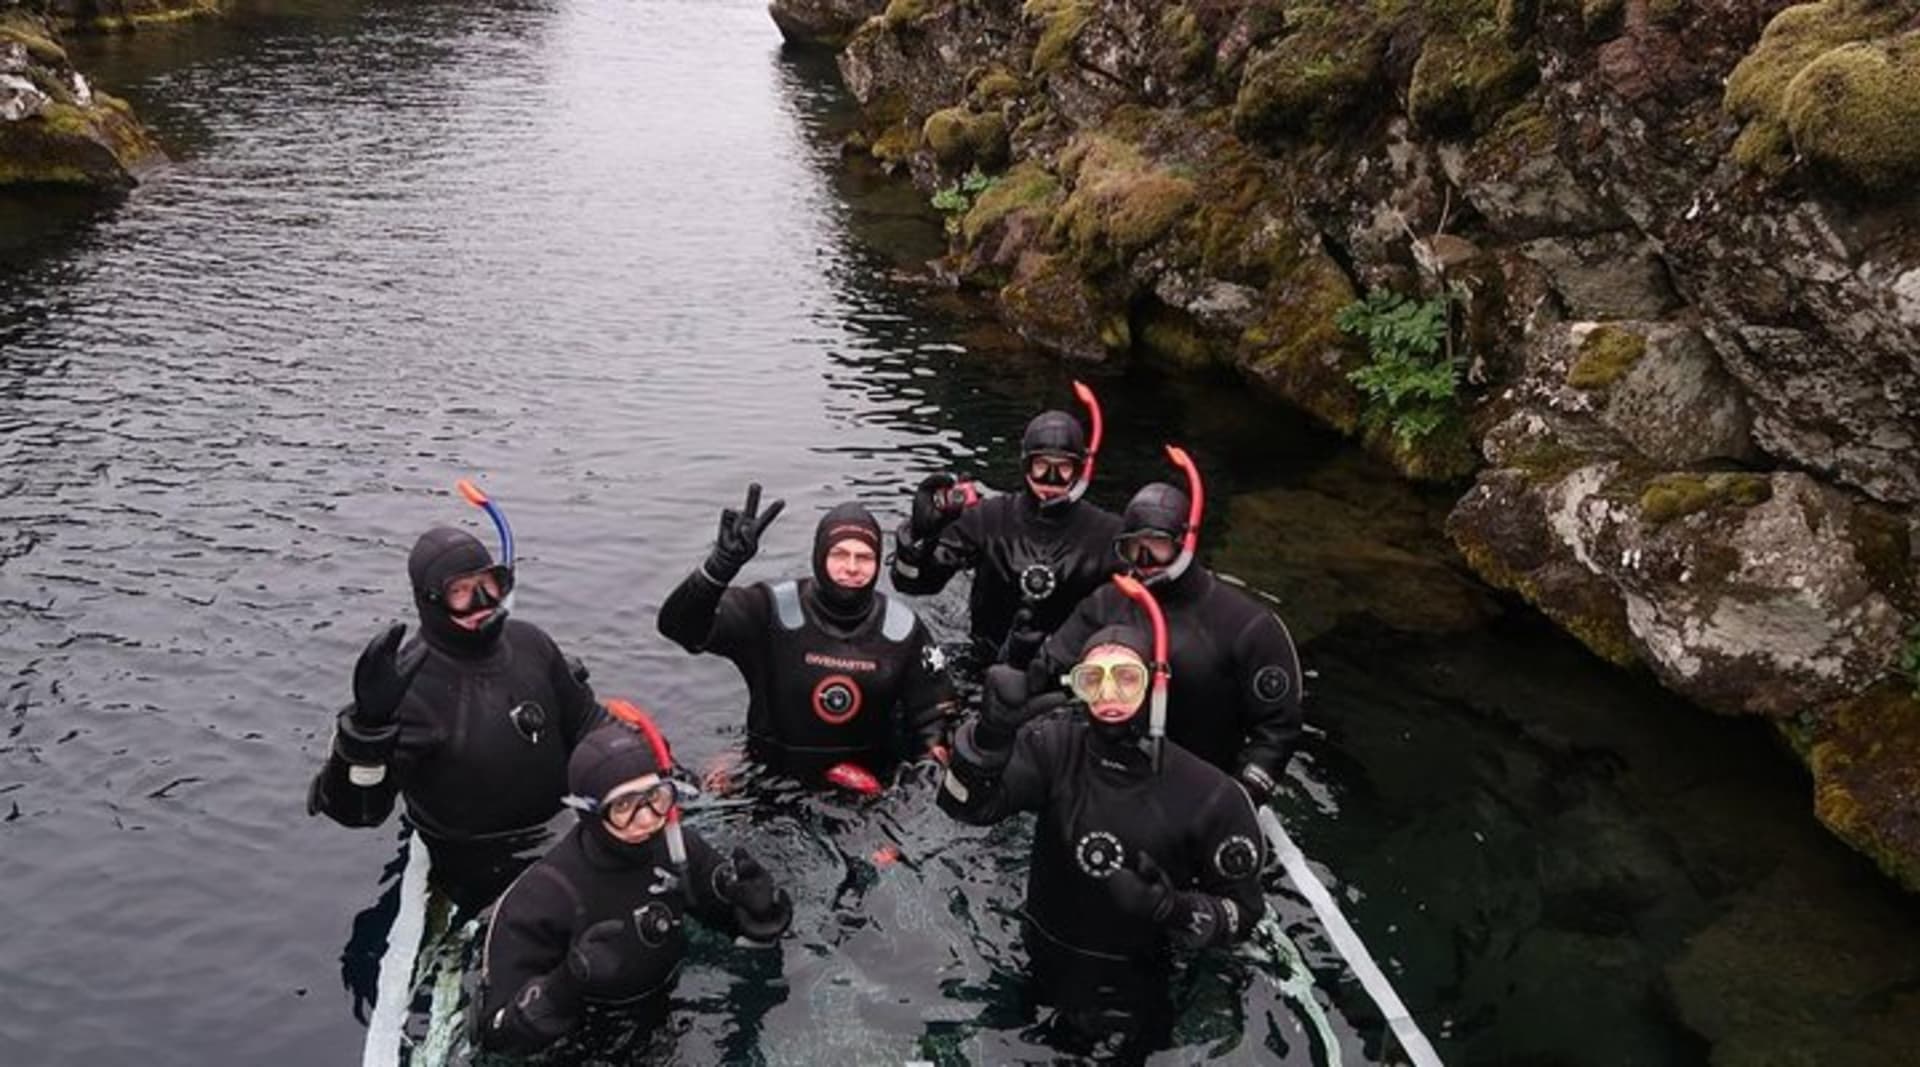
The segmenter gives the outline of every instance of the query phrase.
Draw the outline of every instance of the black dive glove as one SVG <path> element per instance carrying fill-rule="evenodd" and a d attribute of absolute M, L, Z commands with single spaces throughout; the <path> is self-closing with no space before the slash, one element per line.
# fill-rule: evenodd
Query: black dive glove
<path fill-rule="evenodd" d="M 908 528 L 912 541 L 922 543 L 937 536 L 963 512 L 964 506 L 951 491 L 957 483 L 951 474 L 940 473 L 927 477 L 920 482 L 913 497 Z"/>
<path fill-rule="evenodd" d="M 339 716 L 334 747 L 339 756 L 351 764 L 363 766 L 382 766 L 390 759 L 398 732 L 396 713 L 425 657 L 424 645 L 416 645 L 403 657 L 398 652 L 407 627 L 396 622 L 370 641 L 356 662 L 353 681 L 354 703 Z"/>
<path fill-rule="evenodd" d="M 1164 927 L 1171 941 L 1181 949 L 1194 950 L 1232 939 L 1234 922 L 1230 903 L 1202 892 L 1176 890 L 1165 872 L 1146 851 L 1136 851 L 1133 867 L 1116 869 L 1105 881 L 1116 906 L 1126 915 Z"/>
<path fill-rule="evenodd" d="M 978 748 L 996 750 L 1009 748 L 1020 728 L 1029 721 L 1063 706 L 1069 698 L 1067 693 L 1056 691 L 1041 692 L 1030 672 L 1002 664 L 990 667 L 985 678 L 983 710 L 973 732 L 973 741 Z"/>
<path fill-rule="evenodd" d="M 588 991 L 616 980 L 625 959 L 626 921 L 605 920 L 587 927 L 574 937 L 563 963 L 523 986 L 512 1002 L 489 1019 L 483 1043 L 493 1049 L 516 1052 L 532 1052 L 548 1046 L 570 1031 L 578 1021 Z"/>
<path fill-rule="evenodd" d="M 728 508 L 723 510 L 714 547 L 703 567 L 707 577 L 722 585 L 728 584 L 757 552 L 761 535 L 785 508 L 784 500 L 775 499 L 763 514 L 758 510 L 762 489 L 757 482 L 748 486 L 744 509 L 738 510 Z"/>
<path fill-rule="evenodd" d="M 1002 649 L 1001 662 L 1023 670 L 1030 666 L 1050 635 L 1046 632 L 1032 627 L 1032 608 L 1024 604 L 1015 613 Z"/>
<path fill-rule="evenodd" d="M 1263 767 L 1253 763 L 1247 763 L 1239 772 L 1239 780 L 1246 790 L 1256 808 L 1266 805 L 1276 791 L 1278 783 Z"/>
<path fill-rule="evenodd" d="M 745 849 L 735 848 L 730 861 L 715 870 L 713 877 L 715 895 L 732 906 L 735 922 L 742 935 L 754 940 L 765 942 L 776 941 L 787 929 L 792 919 L 792 903 L 786 891 L 775 887 L 769 874 Z"/>

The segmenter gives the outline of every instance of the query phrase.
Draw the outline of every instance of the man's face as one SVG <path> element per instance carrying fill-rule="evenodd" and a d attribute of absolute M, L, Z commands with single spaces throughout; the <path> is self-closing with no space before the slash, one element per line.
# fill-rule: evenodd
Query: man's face
<path fill-rule="evenodd" d="M 837 542 L 829 547 L 825 560 L 825 567 L 828 577 L 838 586 L 849 589 L 864 589 L 876 579 L 878 567 L 878 557 L 874 549 L 863 541 L 849 538 Z"/>

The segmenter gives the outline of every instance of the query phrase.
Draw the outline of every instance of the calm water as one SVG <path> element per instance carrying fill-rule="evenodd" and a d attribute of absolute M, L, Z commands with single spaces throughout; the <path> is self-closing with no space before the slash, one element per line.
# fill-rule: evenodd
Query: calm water
<path fill-rule="evenodd" d="M 897 521 L 910 483 L 945 466 L 1002 478 L 1027 415 L 1067 399 L 1067 373 L 914 278 L 939 236 L 914 191 L 843 165 L 837 143 L 849 114 L 829 65 L 783 56 L 761 0 L 507 0 L 497 3 L 246 4 L 229 19 L 79 48 L 100 84 L 131 97 L 178 161 L 118 206 L 46 197 L 0 204 L 0 1001 L 0 1063 L 333 1064 L 354 1061 L 363 1035 L 341 976 L 354 915 L 374 902 L 396 837 L 308 820 L 301 805 L 356 651 L 378 625 L 406 614 L 405 549 L 428 524 L 476 521 L 449 488 L 475 475 L 511 512 L 524 556 L 518 609 L 592 664 L 597 689 L 654 706 L 691 762 L 737 743 L 743 700 L 729 665 L 686 657 L 653 634 L 656 607 L 710 541 L 716 512 L 753 479 L 790 502 L 751 575 L 797 571 L 818 510 L 853 495 Z M 1096 497 L 1113 506 L 1158 467 L 1159 440 L 1191 443 L 1222 502 L 1208 531 L 1223 561 L 1280 597 L 1308 645 L 1317 732 L 1296 766 L 1285 811 L 1450 1062 L 1684 1064 L 1707 1054 L 1668 1005 L 1746 991 L 1755 979 L 1682 964 L 1686 946 L 1781 898 L 1920 960 L 1913 910 L 1810 824 L 1800 776 L 1750 724 L 1717 722 L 1603 666 L 1457 575 L 1434 528 L 1446 498 L 1414 494 L 1325 436 L 1223 383 L 1168 383 L 1142 372 L 1099 376 L 1113 442 Z M 1018 900 L 1025 831 L 957 829 L 918 797 L 865 812 L 828 800 L 781 812 L 707 811 L 697 825 L 746 842 L 793 881 L 801 913 L 781 955 L 716 952 L 685 975 L 673 1044 L 679 1061 L 896 1062 L 919 1056 L 994 1062 L 1046 1057 L 1021 1014 L 1009 908 Z M 1326 1054 L 1262 968 L 1237 959 L 1180 979 L 1182 1059 L 1316 1063 Z M 1377 1024 L 1294 900 L 1287 921 L 1321 975 L 1318 996 L 1351 1063 L 1381 1055 Z M 1870 991 L 1795 1023 L 1806 1047 L 1880 1019 Z M 1791 939 L 1748 963 L 1768 975 L 1819 947 Z M 953 589 L 925 609 L 949 633 L 963 598 Z M 878 867 L 869 856 L 890 843 L 905 861 Z"/>

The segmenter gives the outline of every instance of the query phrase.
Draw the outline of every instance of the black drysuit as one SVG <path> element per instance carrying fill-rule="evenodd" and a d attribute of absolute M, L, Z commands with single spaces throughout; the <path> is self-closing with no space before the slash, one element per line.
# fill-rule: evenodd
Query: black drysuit
<path fill-rule="evenodd" d="M 891 567 L 895 588 L 906 594 L 927 595 L 939 592 L 958 570 L 973 569 L 974 578 L 969 600 L 971 636 L 991 654 L 1003 644 L 1016 614 L 1024 604 L 1032 612 L 1026 628 L 1046 634 L 1065 621 L 1076 604 L 1106 581 L 1115 567 L 1112 541 L 1122 528 L 1119 517 L 1083 500 L 1042 507 L 1028 490 L 991 498 L 965 511 L 929 543 L 914 543 L 903 526 Z"/>
<path fill-rule="evenodd" d="M 901 758 L 918 759 L 943 742 L 954 700 L 939 651 L 924 625 L 903 600 L 871 592 L 858 616 L 842 619 L 817 597 L 815 578 L 728 589 L 697 569 L 667 598 L 658 618 L 660 632 L 692 653 L 709 652 L 726 657 L 737 666 L 749 689 L 748 730 L 755 756 L 794 776 L 810 780 L 834 764 L 850 760 L 881 776 Z"/>
<path fill-rule="evenodd" d="M 617 971 L 579 992 L 585 1003 L 619 1006 L 642 1015 L 660 1011 L 687 950 L 684 917 L 690 913 L 707 926 L 733 934 L 739 933 L 733 909 L 716 888 L 715 875 L 728 862 L 695 832 L 683 829 L 688 857 L 687 884 L 683 887 L 670 860 L 663 832 L 635 845 L 607 839 L 582 823 L 512 884 L 495 907 L 485 945 L 479 994 L 481 1039 L 484 1047 L 525 1052 L 544 1046 L 577 1023 L 585 1007 L 545 993 L 555 983 L 568 983 L 563 971 L 571 943 L 584 930 L 607 919 L 621 922 Z"/>
<path fill-rule="evenodd" d="M 1302 671 L 1294 643 L 1284 624 L 1261 601 L 1196 565 L 1177 578 L 1151 586 L 1168 623 L 1170 670 L 1167 730 L 1170 740 L 1229 774 L 1239 776 L 1248 765 L 1256 766 L 1268 781 L 1278 782 L 1301 734 Z M 1054 631 L 1038 655 L 1048 676 L 1060 675 L 1076 661 L 1088 636 L 1112 624 L 1145 625 L 1144 612 L 1110 582 L 1082 601 L 1070 619 Z"/>
<path fill-rule="evenodd" d="M 1238 783 L 1173 743 L 1164 745 L 1161 768 L 1155 773 L 1145 747 L 1079 715 L 1054 715 L 1021 728 L 1009 753 L 977 749 L 973 722 L 961 728 L 940 806 L 959 820 L 984 826 L 1025 810 L 1037 813 L 1024 908 L 1030 950 L 1045 994 L 1069 1014 L 1103 1016 L 1155 1013 L 1154 1000 L 1164 1000 L 1165 957 L 1171 944 L 1166 929 L 1120 910 L 1104 882 L 1117 870 L 1135 865 L 1138 851 L 1149 854 L 1177 889 L 1211 898 L 1203 903 L 1221 917 L 1206 942 L 1219 945 L 1245 938 L 1264 911 L 1259 875 L 1265 854 L 1252 805 Z"/>
<path fill-rule="evenodd" d="M 370 787 L 353 784 L 348 763 L 334 750 L 311 784 L 308 807 L 347 827 L 373 827 L 388 818 L 397 794 L 405 798 L 407 819 L 421 832 L 433 856 L 436 885 L 463 906 L 476 908 L 490 901 L 522 866 L 500 854 L 530 836 L 560 811 L 570 750 L 602 716 L 590 687 L 578 677 L 552 639 L 535 625 L 509 617 L 494 641 L 473 649 L 448 646 L 428 637 L 425 658 L 396 714 L 398 734 L 385 778 Z M 542 729 L 526 728 L 543 719 Z"/>

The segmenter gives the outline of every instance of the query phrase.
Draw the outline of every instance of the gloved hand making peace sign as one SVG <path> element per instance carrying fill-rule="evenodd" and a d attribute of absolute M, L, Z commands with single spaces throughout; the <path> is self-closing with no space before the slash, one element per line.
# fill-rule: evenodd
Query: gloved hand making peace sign
<path fill-rule="evenodd" d="M 758 510 L 762 488 L 757 482 L 748 486 L 744 509 L 723 509 L 715 545 L 703 567 L 707 576 L 722 586 L 728 584 L 758 551 L 760 537 L 784 508 L 785 500 L 775 499 L 763 514 Z"/>

